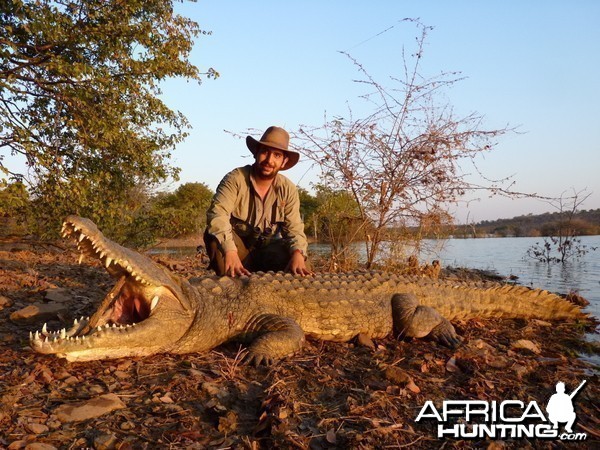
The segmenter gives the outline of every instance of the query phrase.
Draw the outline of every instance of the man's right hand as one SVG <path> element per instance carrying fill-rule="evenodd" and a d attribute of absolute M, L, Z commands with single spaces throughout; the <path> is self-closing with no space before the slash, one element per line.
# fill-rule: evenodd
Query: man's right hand
<path fill-rule="evenodd" d="M 249 276 L 251 274 L 243 265 L 239 257 L 237 250 L 232 250 L 225 252 L 225 274 L 232 277 L 245 275 Z"/>

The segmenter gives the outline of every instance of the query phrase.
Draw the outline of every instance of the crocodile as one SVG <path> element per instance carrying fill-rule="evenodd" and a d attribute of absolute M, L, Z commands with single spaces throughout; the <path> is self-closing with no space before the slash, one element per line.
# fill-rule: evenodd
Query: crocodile
<path fill-rule="evenodd" d="M 537 318 L 549 320 L 584 320 L 588 316 L 581 309 L 555 294 L 543 290 L 486 282 L 457 282 L 379 272 L 325 273 L 304 277 L 281 273 L 257 273 L 237 278 L 208 276 L 184 279 L 149 257 L 111 241 L 88 219 L 68 215 L 63 224 L 62 237 L 74 239 L 81 254 L 97 258 L 116 282 L 92 316 L 75 321 L 69 330 L 49 331 L 45 323 L 41 331 L 30 333 L 30 347 L 37 352 L 63 357 L 70 361 L 79 361 L 146 356 L 161 353 L 183 354 L 207 351 L 229 340 L 247 341 L 246 362 L 254 364 L 268 364 L 297 352 L 307 337 L 342 342 L 358 336 L 375 339 L 394 333 L 398 337 L 413 339 L 428 337 L 450 347 L 459 345 L 461 340 L 450 321 L 477 318 Z"/>

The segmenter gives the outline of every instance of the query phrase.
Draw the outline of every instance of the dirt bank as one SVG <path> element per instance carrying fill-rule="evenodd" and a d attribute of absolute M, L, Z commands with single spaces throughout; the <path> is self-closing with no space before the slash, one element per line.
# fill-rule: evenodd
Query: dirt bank
<path fill-rule="evenodd" d="M 509 400 L 534 401 L 544 407 L 559 380 L 566 382 L 568 393 L 584 379 L 589 380 L 574 402 L 578 416 L 575 431 L 587 433 L 587 440 L 578 448 L 599 448 L 599 378 L 576 356 L 583 345 L 583 328 L 569 324 L 519 320 L 493 321 L 477 320 L 456 324 L 458 332 L 465 337 L 465 345 L 456 352 L 425 341 L 399 342 L 390 338 L 376 342 L 376 349 L 347 344 L 324 343 L 310 340 L 301 353 L 266 369 L 240 366 L 235 343 L 204 355 L 160 356 L 103 362 L 73 363 L 32 353 L 27 346 L 29 331 L 39 329 L 45 320 L 52 329 L 62 328 L 77 317 L 90 315 L 112 285 L 112 281 L 98 263 L 89 260 L 77 265 L 78 255 L 66 248 L 28 244 L 0 251 L 0 447 L 23 448 L 37 442 L 37 448 L 248 448 L 410 448 L 562 448 L 561 441 L 526 438 L 517 440 L 453 439 L 437 440 L 437 426 L 430 421 L 414 422 L 427 399 L 439 406 L 444 399 L 498 401 Z M 10 315 L 30 305 L 59 304 L 60 308 L 47 319 L 10 320 Z M 163 262 L 185 277 L 203 272 L 200 261 L 191 257 Z M 87 417 L 80 406 L 99 415 Z"/>

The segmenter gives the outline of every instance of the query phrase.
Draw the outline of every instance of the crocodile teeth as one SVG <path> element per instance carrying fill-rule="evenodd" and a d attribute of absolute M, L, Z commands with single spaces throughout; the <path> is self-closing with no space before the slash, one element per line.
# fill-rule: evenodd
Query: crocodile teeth
<path fill-rule="evenodd" d="M 66 330 L 64 327 L 61 331 L 60 329 L 60 337 L 61 339 L 65 339 L 66 337 Z"/>
<path fill-rule="evenodd" d="M 151 311 L 156 307 L 159 301 L 159 296 L 154 296 L 151 302 Z"/>
<path fill-rule="evenodd" d="M 85 235 L 83 233 L 81 234 L 80 235 L 78 239 L 79 242 L 83 241 L 85 239 Z"/>
<path fill-rule="evenodd" d="M 84 255 L 85 254 L 81 253 L 78 261 L 78 263 L 80 266 L 83 260 L 84 256 Z"/>
<path fill-rule="evenodd" d="M 107 257 L 105 261 L 105 264 L 104 264 L 106 268 L 108 268 L 112 262 L 112 258 L 108 257 Z"/>
<path fill-rule="evenodd" d="M 47 328 L 47 324 L 45 322 L 42 328 L 42 334 L 47 334 L 48 332 Z"/>

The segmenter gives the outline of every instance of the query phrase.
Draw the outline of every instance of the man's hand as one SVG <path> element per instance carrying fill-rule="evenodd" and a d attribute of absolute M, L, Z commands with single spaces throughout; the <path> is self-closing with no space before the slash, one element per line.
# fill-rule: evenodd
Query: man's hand
<path fill-rule="evenodd" d="M 237 250 L 230 250 L 225 253 L 225 261 L 224 259 L 225 267 L 225 274 L 232 277 L 245 275 L 249 276 L 250 272 L 244 267 L 239 257 Z"/>
<path fill-rule="evenodd" d="M 289 262 L 286 268 L 286 272 L 289 272 L 293 274 L 298 275 L 305 276 L 312 275 L 312 272 L 307 269 L 304 256 L 299 250 L 293 252 Z"/>

